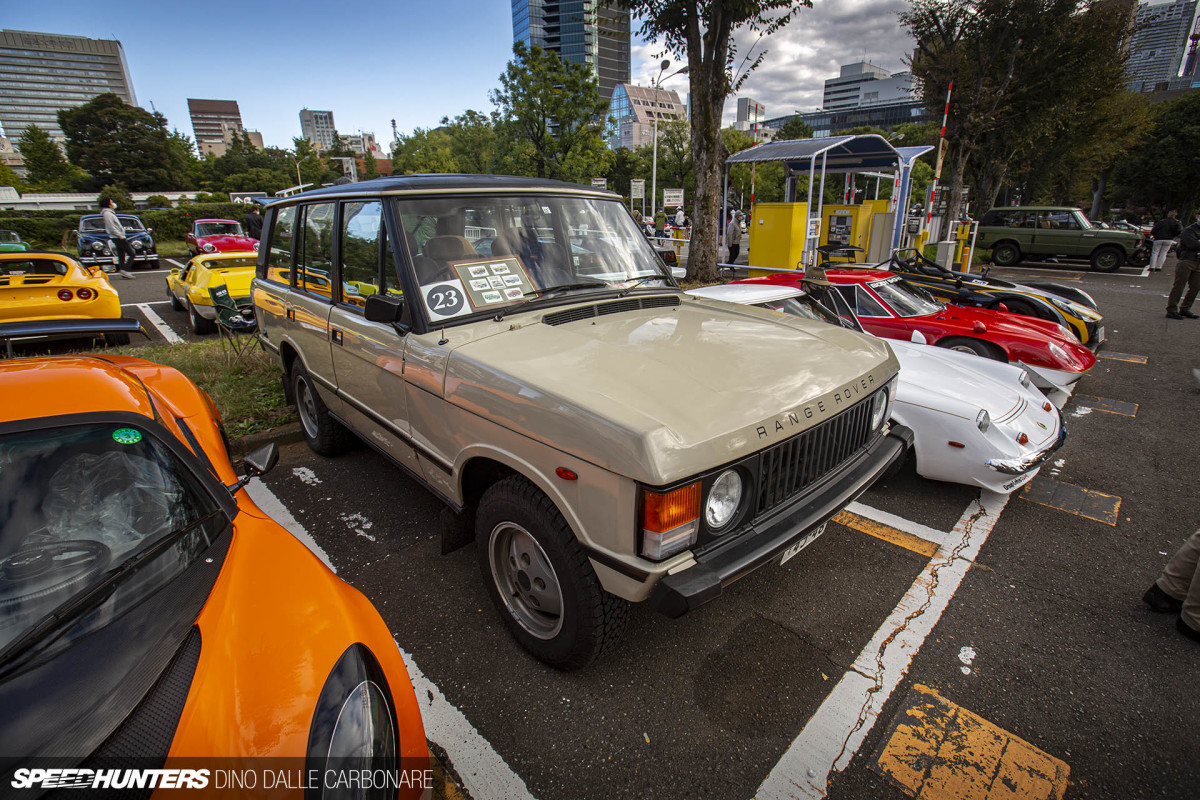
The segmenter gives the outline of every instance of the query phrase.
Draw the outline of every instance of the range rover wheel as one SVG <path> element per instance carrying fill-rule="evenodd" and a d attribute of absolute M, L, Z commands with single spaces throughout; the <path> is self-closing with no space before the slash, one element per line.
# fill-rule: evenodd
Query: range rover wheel
<path fill-rule="evenodd" d="M 937 346 L 955 351 L 969 353 L 992 359 L 1006 362 L 1008 359 L 1000 348 L 981 340 L 964 337 L 947 337 L 937 341 Z"/>
<path fill-rule="evenodd" d="M 297 359 L 293 364 L 290 379 L 303 435 L 311 450 L 323 456 L 333 456 L 345 451 L 353 441 L 353 434 L 333 419 L 301 361 Z"/>
<path fill-rule="evenodd" d="M 1091 268 L 1097 272 L 1108 273 L 1116 272 L 1123 264 L 1125 260 L 1124 252 L 1118 248 L 1114 247 L 1105 247 L 1099 249 L 1091 255 Z"/>
<path fill-rule="evenodd" d="M 187 306 L 190 324 L 192 331 L 197 335 L 201 335 L 213 333 L 216 329 L 215 323 L 205 318 L 199 314 L 189 300 Z"/>
<path fill-rule="evenodd" d="M 480 500 L 476 520 L 476 539 L 478 556 L 488 592 L 513 636 L 538 659 L 559 669 L 574 670 L 590 664 L 618 639 L 630 614 L 628 602 L 604 591 L 587 557 L 559 510 L 542 492 L 522 475 L 508 477 L 492 486 Z"/>
<path fill-rule="evenodd" d="M 1005 267 L 1015 265 L 1021 259 L 1021 252 L 1019 247 L 1015 243 L 1009 242 L 1003 242 L 996 245 L 992 251 L 992 260 L 999 266 Z"/>
<path fill-rule="evenodd" d="M 178 298 L 174 295 L 169 286 L 167 286 L 166 293 L 172 309 L 176 311 L 182 311 L 183 307 Z"/>

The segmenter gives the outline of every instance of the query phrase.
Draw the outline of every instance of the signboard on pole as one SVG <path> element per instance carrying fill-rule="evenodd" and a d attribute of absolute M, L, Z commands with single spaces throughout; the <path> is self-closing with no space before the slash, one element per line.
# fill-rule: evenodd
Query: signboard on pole
<path fill-rule="evenodd" d="M 684 189 L 669 189 L 663 188 L 663 207 L 682 207 L 684 204 Z"/>
<path fill-rule="evenodd" d="M 607 178 L 591 178 L 591 184 L 593 188 L 607 189 Z"/>
<path fill-rule="evenodd" d="M 255 198 L 264 199 L 268 197 L 268 193 L 263 191 L 248 191 L 244 192 L 229 192 L 231 202 L 239 204 L 253 204 Z"/>
<path fill-rule="evenodd" d="M 645 200 L 645 179 L 632 179 L 630 185 L 630 199 Z"/>

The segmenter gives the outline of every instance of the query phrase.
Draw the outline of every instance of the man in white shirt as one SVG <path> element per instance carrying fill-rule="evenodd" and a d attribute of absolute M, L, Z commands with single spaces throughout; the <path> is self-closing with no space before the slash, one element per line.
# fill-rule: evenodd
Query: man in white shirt
<path fill-rule="evenodd" d="M 99 202 L 102 218 L 112 246 L 115 250 L 116 268 L 121 277 L 127 279 L 132 279 L 132 274 L 124 268 L 127 262 L 132 263 L 134 256 L 133 250 L 128 241 L 123 227 L 113 208 L 113 201 L 109 198 L 101 198 Z"/>

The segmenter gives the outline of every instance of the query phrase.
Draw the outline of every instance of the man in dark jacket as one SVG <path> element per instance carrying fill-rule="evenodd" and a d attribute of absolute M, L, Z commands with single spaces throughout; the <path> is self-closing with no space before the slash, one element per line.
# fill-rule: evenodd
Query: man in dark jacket
<path fill-rule="evenodd" d="M 1200 315 L 1193 313 L 1190 309 L 1200 289 L 1200 212 L 1194 222 L 1181 231 L 1174 283 L 1168 298 L 1166 317 L 1170 319 L 1199 319 Z M 1188 289 L 1184 296 L 1185 284 Z"/>
<path fill-rule="evenodd" d="M 244 225 L 247 236 L 256 239 L 261 239 L 262 226 L 263 222 L 258 205 L 254 203 L 249 210 L 244 219 Z"/>
<path fill-rule="evenodd" d="M 1149 272 L 1161 271 L 1172 242 L 1181 234 L 1182 226 L 1178 219 L 1178 209 L 1171 209 L 1166 217 L 1156 222 L 1153 227 L 1151 233 L 1153 244 L 1151 258 L 1148 268 Z"/>

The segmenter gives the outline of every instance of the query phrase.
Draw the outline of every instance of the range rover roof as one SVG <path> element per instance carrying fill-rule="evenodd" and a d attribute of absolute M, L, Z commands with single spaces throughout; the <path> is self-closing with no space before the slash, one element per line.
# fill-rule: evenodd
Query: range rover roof
<path fill-rule="evenodd" d="M 326 196 L 350 196 L 416 192 L 459 193 L 493 193 L 516 192 L 525 193 L 538 190 L 557 192 L 585 193 L 596 197 L 619 198 L 615 193 L 583 185 L 554 180 L 512 176 L 469 174 L 412 174 L 408 175 L 386 177 L 314 189 L 285 198 L 273 198 L 269 204 Z"/>

